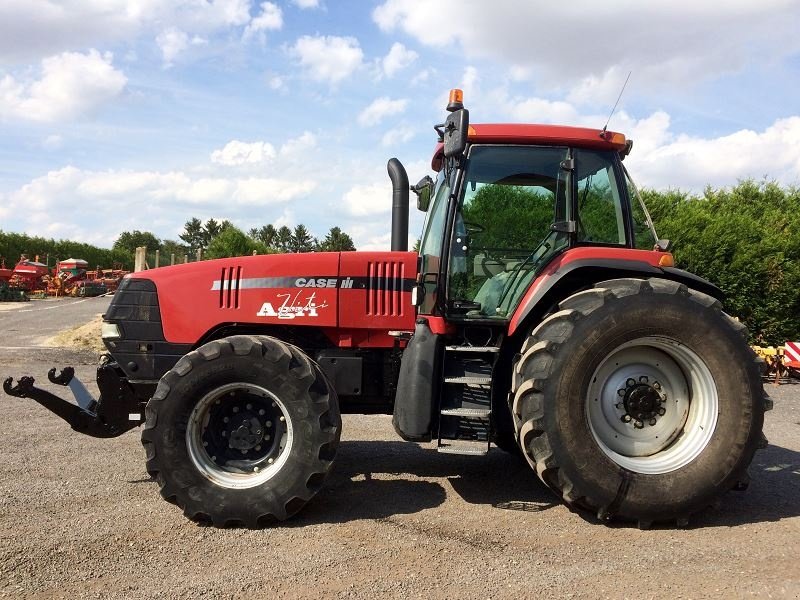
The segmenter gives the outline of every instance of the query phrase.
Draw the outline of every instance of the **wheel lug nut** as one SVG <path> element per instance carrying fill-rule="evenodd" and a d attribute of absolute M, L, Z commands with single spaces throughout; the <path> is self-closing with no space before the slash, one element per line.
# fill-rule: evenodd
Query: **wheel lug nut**
<path fill-rule="evenodd" d="M 628 423 L 631 421 L 631 416 L 628 414 L 626 414 L 622 416 L 621 419 L 623 422 Z"/>
<path fill-rule="evenodd" d="M 642 383 L 648 383 L 649 381 L 648 377 L 646 376 L 643 376 L 639 377 L 639 382 Z"/>
<path fill-rule="evenodd" d="M 662 407 L 657 410 L 659 416 L 663 416 L 665 414 L 666 410 Z"/>
<path fill-rule="evenodd" d="M 274 458 L 269 458 L 268 461 L 269 464 L 272 464 L 274 462 Z"/>
<path fill-rule="evenodd" d="M 286 421 L 285 420 L 285 417 L 284 416 L 280 416 L 280 419 L 278 419 L 282 422 Z"/>
<path fill-rule="evenodd" d="M 625 389 L 618 389 L 618 391 L 617 392 L 620 397 L 622 397 L 625 395 L 626 391 Z"/>
<path fill-rule="evenodd" d="M 228 417 L 224 417 L 223 420 L 224 423 L 228 423 L 229 422 L 229 418 Z"/>
<path fill-rule="evenodd" d="M 260 468 L 256 466 L 255 468 L 254 466 L 254 472 L 257 473 L 260 471 Z"/>
<path fill-rule="evenodd" d="M 662 388 L 661 387 L 658 381 L 654 382 L 652 387 L 657 390 Z"/>
<path fill-rule="evenodd" d="M 259 415 L 263 416 L 265 413 L 264 409 L 260 409 L 258 412 Z"/>
<path fill-rule="evenodd" d="M 624 403 L 621 402 L 614 405 L 618 409 L 622 409 L 624 407 Z"/>
<path fill-rule="evenodd" d="M 203 441 L 203 446 L 206 447 L 208 446 L 208 442 L 207 441 Z"/>
<path fill-rule="evenodd" d="M 260 451 L 261 449 L 261 445 L 256 445 L 254 449 L 256 450 L 254 451 Z"/>
<path fill-rule="evenodd" d="M 226 437 L 227 436 L 227 432 L 226 431 L 222 431 L 221 434 L 222 437 Z"/>
<path fill-rule="evenodd" d="M 634 422 L 634 427 L 638 429 L 642 429 L 644 426 L 644 424 L 640 421 L 638 420 Z"/>
<path fill-rule="evenodd" d="M 252 404 L 248 403 L 246 406 L 247 411 L 252 409 Z"/>
<path fill-rule="evenodd" d="M 263 436 L 265 441 L 269 441 L 271 438 L 272 437 L 268 434 Z"/>
<path fill-rule="evenodd" d="M 632 378 L 628 378 L 626 381 L 626 386 L 628 387 L 632 387 L 636 385 L 636 381 Z"/>
<path fill-rule="evenodd" d="M 651 426 L 655 426 L 657 421 L 656 420 L 655 418 L 651 418 L 649 422 L 649 423 Z"/>
<path fill-rule="evenodd" d="M 270 427 L 272 426 L 272 422 L 270 421 L 266 421 L 266 427 Z"/>
<path fill-rule="evenodd" d="M 238 406 L 234 406 L 232 410 L 234 413 L 238 413 L 239 412 L 239 408 Z"/>

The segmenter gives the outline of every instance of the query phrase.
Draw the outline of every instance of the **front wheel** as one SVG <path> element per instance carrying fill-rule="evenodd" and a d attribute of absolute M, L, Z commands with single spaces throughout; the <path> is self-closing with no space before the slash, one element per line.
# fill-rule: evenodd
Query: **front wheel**
<path fill-rule="evenodd" d="M 604 282 L 568 298 L 530 334 L 515 369 L 513 411 L 521 448 L 543 482 L 572 506 L 593 511 L 604 521 L 614 516 L 646 526 L 654 522 L 683 522 L 693 513 L 715 502 L 725 492 L 747 481 L 746 470 L 760 441 L 765 403 L 758 360 L 746 344 L 746 329 L 723 312 L 716 299 L 667 280 L 622 279 Z"/>
<path fill-rule="evenodd" d="M 341 431 L 341 423 L 336 396 L 318 366 L 297 348 L 266 336 L 233 336 L 211 342 L 186 355 L 163 377 L 146 409 L 146 424 L 141 439 L 146 450 L 148 471 L 159 483 L 163 498 L 179 505 L 190 519 L 210 522 L 217 526 L 242 525 L 253 528 L 292 516 L 318 491 L 332 466 Z"/>

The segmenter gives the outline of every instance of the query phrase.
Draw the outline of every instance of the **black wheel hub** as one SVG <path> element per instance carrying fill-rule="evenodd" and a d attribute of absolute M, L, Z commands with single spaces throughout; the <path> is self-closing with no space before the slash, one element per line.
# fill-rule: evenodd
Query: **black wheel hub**
<path fill-rule="evenodd" d="M 202 441 L 206 452 L 215 464 L 235 472 L 252 472 L 271 464 L 281 452 L 283 436 L 286 430 L 284 416 L 276 404 L 269 399 L 242 390 L 232 392 L 217 400 L 209 412 L 207 424 L 203 428 Z"/>
<path fill-rule="evenodd" d="M 666 395 L 661 388 L 659 382 L 655 381 L 651 384 L 647 376 L 640 376 L 638 382 L 630 377 L 626 382 L 626 387 L 618 390 L 618 395 L 622 397 L 622 402 L 616 406 L 626 411 L 621 420 L 627 423 L 632 422 L 635 428 L 640 429 L 647 425 L 655 426 L 659 417 L 664 415 L 666 411 L 664 404 L 666 400 Z"/>

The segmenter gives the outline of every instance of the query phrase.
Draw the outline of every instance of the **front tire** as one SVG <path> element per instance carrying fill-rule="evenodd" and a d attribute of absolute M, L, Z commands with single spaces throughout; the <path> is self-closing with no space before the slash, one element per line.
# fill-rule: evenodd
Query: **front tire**
<path fill-rule="evenodd" d="M 158 481 L 163 498 L 180 506 L 188 518 L 220 526 L 241 525 L 254 528 L 289 518 L 316 494 L 332 466 L 341 431 L 341 420 L 335 393 L 316 364 L 297 348 L 267 336 L 234 336 L 211 342 L 186 355 L 163 377 L 146 409 L 146 425 L 141 437 L 147 456 L 147 470 Z"/>
<path fill-rule="evenodd" d="M 747 482 L 746 470 L 761 440 L 765 402 L 758 361 L 746 343 L 746 328 L 725 314 L 717 300 L 673 281 L 621 279 L 603 282 L 566 300 L 529 335 L 515 368 L 513 411 L 521 448 L 542 481 L 571 506 L 592 511 L 603 521 L 615 517 L 639 522 L 640 527 L 663 521 L 686 523 L 691 514 L 715 502 L 724 493 Z"/>

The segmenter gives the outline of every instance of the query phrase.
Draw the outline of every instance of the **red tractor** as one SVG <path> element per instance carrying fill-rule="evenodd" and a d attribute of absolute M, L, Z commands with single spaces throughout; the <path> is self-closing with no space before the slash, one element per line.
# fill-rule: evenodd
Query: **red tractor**
<path fill-rule="evenodd" d="M 761 385 L 759 362 L 748 346 L 745 327 L 722 311 L 720 291 L 709 282 L 674 267 L 667 240 L 659 240 L 622 162 L 632 147 L 623 135 L 604 130 L 542 125 L 471 125 L 458 91 L 454 91 L 432 163 L 437 181 L 427 177 L 411 188 L 426 216 L 418 253 L 407 251 L 409 186 L 404 167 L 394 158 L 387 165 L 393 185 L 392 250 L 230 258 L 156 269 L 125 276 L 105 316 L 102 334 L 108 353 L 96 376 L 101 398 L 93 400 L 68 367 L 49 380 L 72 387 L 78 406 L 34 386 L 31 377 L 4 381 L 7 394 L 32 398 L 68 421 L 77 432 L 111 438 L 142 424 L 148 471 L 158 482 L 163 497 L 181 507 L 187 517 L 221 526 L 236 524 L 254 527 L 293 516 L 319 491 L 334 462 L 341 431 L 340 413 L 392 413 L 394 429 L 407 441 L 435 441 L 439 452 L 483 455 L 493 445 L 523 455 L 539 478 L 571 507 L 592 512 L 602 521 L 618 518 L 647 526 L 654 522 L 685 523 L 691 514 L 716 502 L 727 490 L 746 488 L 748 464 L 765 440 L 762 434 L 764 411 L 772 406 Z"/>

